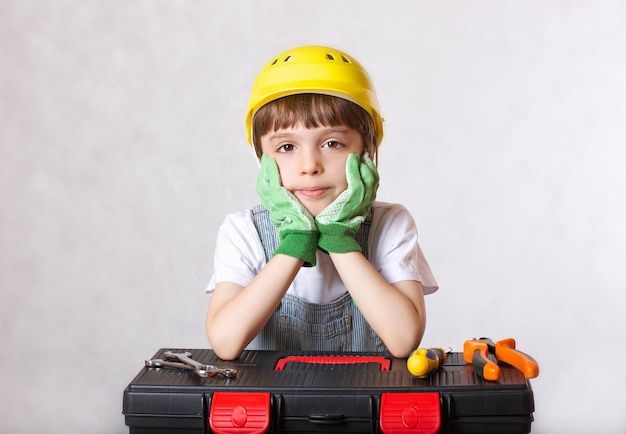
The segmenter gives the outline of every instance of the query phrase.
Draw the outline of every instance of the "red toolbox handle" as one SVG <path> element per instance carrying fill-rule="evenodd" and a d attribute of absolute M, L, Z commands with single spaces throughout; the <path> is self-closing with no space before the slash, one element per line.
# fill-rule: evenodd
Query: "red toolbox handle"
<path fill-rule="evenodd" d="M 374 363 L 378 363 L 381 371 L 389 371 L 390 367 L 390 360 L 381 356 L 355 356 L 345 355 L 343 356 L 290 356 L 284 357 L 278 360 L 275 366 L 274 370 L 283 370 L 288 363 L 295 363 L 330 364 L 353 364 Z"/>

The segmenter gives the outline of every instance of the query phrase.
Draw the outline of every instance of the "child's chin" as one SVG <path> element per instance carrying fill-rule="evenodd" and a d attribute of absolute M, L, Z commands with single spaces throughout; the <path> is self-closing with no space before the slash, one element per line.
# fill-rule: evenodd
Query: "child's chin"
<path fill-rule="evenodd" d="M 325 208 L 328 204 L 315 204 L 313 205 L 308 205 L 310 206 L 305 205 L 305 207 L 313 217 L 317 217 Z"/>

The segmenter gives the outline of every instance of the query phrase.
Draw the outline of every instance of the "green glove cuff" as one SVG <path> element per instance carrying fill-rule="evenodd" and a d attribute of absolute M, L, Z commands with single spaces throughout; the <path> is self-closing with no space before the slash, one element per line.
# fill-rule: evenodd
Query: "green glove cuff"
<path fill-rule="evenodd" d="M 315 221 L 317 228 L 320 233 L 319 246 L 324 251 L 336 253 L 344 253 L 354 251 L 361 251 L 359 244 L 354 240 L 354 236 L 365 218 L 375 198 L 379 182 L 379 177 L 376 167 L 367 154 L 364 154 L 362 158 L 356 154 L 351 154 L 347 156 L 345 173 L 348 187 L 331 203 L 315 217 Z"/>
<path fill-rule="evenodd" d="M 275 252 L 275 254 L 283 254 L 304 260 L 303 266 L 308 267 L 312 267 L 316 265 L 316 254 L 319 234 L 318 232 L 304 231 L 295 231 L 284 234 L 284 237 Z"/>
<path fill-rule="evenodd" d="M 355 239 L 354 236 L 358 228 L 358 224 L 354 229 L 346 227 L 345 224 L 339 223 L 331 223 L 323 225 L 318 223 L 320 233 L 318 245 L 324 252 L 343 253 L 355 251 L 361 251 L 361 247 Z"/>

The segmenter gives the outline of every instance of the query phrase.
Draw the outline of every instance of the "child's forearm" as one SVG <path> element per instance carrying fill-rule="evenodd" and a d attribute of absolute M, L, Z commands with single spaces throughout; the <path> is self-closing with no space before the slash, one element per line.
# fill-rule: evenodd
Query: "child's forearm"
<path fill-rule="evenodd" d="M 224 282 L 217 285 L 212 295 L 207 314 L 206 327 L 207 335 L 213 349 L 220 358 L 227 360 L 231 360 L 237 357 L 254 337 L 260 332 L 280 302 L 304 261 L 290 256 L 278 254 L 273 257 L 248 286 L 244 287 L 230 282 Z"/>
<path fill-rule="evenodd" d="M 405 281 L 392 285 L 386 282 L 360 252 L 339 253 L 330 253 L 331 257 L 342 279 L 358 308 L 395 357 L 407 357 L 409 353 L 418 347 L 424 333 L 426 320 L 424 300 L 421 285 L 415 281 Z"/>

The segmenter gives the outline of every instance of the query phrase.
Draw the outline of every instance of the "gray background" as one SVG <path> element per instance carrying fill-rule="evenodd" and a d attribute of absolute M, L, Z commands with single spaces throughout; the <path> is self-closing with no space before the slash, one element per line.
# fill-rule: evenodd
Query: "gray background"
<path fill-rule="evenodd" d="M 0 6 L 0 261 L 0 433 L 127 433 L 121 412 L 123 390 L 149 356 L 161 347 L 207 348 L 203 325 L 216 231 L 226 213 L 256 204 L 256 162 L 245 141 L 244 114 L 252 81 L 263 64 L 280 51 L 300 44 L 321 43 L 344 49 L 366 65 L 378 88 L 387 132 L 380 154 L 381 200 L 405 203 L 419 224 L 422 246 L 442 288 L 427 299 L 429 322 L 423 345 L 450 346 L 460 352 L 464 340 L 475 337 L 516 338 L 519 348 L 537 357 L 542 373 L 533 383 L 536 406 L 534 433 L 625 432 L 624 393 L 626 389 L 624 319 L 626 174 L 626 2 L 617 1 L 441 1 L 437 2 L 325 1 L 5 1 Z"/>

